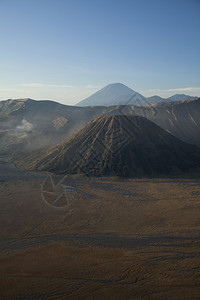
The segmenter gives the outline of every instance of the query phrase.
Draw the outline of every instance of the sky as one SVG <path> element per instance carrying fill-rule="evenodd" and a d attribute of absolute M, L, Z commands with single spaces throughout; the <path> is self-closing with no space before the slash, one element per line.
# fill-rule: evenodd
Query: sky
<path fill-rule="evenodd" d="M 195 96 L 200 96 L 200 0 L 79 0 L 0 0 L 0 100 L 21 98 L 46 99 L 57 101 L 66 104 L 72 105 L 87 97 L 108 84 L 120 82 L 141 93 L 145 96 L 151 96 L 155 94 L 165 97 L 178 93 L 183 93 Z"/>

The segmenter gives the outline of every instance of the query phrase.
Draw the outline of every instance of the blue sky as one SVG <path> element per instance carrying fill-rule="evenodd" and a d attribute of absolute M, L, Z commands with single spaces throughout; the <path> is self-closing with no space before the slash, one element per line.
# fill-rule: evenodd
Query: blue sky
<path fill-rule="evenodd" d="M 83 99 L 109 83 L 120 82 L 147 96 L 155 94 L 163 96 L 169 96 L 176 93 L 183 93 L 200 96 L 200 0 L 106 0 L 0 0 L 0 99 L 29 97 L 35 99 L 49 99 L 68 104 L 73 104 Z"/>

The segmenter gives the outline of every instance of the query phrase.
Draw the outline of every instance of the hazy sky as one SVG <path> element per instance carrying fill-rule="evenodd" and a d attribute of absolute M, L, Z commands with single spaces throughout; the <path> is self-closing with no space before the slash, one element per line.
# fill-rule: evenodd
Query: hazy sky
<path fill-rule="evenodd" d="M 176 93 L 183 93 L 200 96 L 200 0 L 82 0 L 0 0 L 0 99 L 15 98 L 51 99 L 67 104 L 73 104 L 95 92 L 109 83 L 120 82 L 147 96 L 155 94 L 163 96 L 169 96 Z"/>

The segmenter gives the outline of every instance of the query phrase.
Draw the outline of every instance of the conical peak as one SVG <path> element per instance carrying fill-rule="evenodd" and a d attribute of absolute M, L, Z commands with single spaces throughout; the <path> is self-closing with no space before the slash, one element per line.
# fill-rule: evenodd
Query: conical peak
<path fill-rule="evenodd" d="M 151 123 L 150 121 L 149 121 L 145 118 L 141 116 L 131 115 L 122 115 L 110 114 L 112 115 L 108 115 L 100 116 L 92 120 L 91 123 L 103 123 L 101 122 L 108 123 L 106 122 L 111 123 L 111 122 L 114 124 L 121 124 L 125 126 L 125 125 L 130 124 L 136 124 L 141 126 L 142 124 Z"/>
<path fill-rule="evenodd" d="M 103 89 L 111 88 L 116 89 L 121 88 L 119 89 L 124 89 L 134 91 L 132 89 L 125 85 L 121 83 L 113 83 L 106 85 Z"/>

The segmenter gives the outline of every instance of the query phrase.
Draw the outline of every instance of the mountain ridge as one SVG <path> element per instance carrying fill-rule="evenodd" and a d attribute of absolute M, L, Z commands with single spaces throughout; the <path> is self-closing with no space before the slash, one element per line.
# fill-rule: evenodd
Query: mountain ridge
<path fill-rule="evenodd" d="M 114 84 L 109 84 L 87 98 L 77 103 L 76 106 L 102 106 L 100 105 L 107 106 L 124 104 L 131 105 L 135 104 L 140 105 L 147 105 L 147 102 L 145 97 L 128 87 L 121 83 L 112 83 Z"/>
<path fill-rule="evenodd" d="M 86 125 L 61 143 L 47 150 L 43 155 L 39 154 L 35 158 L 29 157 L 28 161 L 29 168 L 33 170 L 46 171 L 61 174 L 82 174 L 96 176 L 106 175 L 119 176 L 142 176 L 178 174 L 186 171 L 193 170 L 200 166 L 200 148 L 183 142 L 165 131 L 160 127 L 142 116 L 112 115 L 106 116 L 100 116 L 91 121 Z"/>
<path fill-rule="evenodd" d="M 40 101 L 32 100 L 23 102 L 23 101 L 8 100 L 0 103 L 0 154 L 7 155 L 13 157 L 39 149 L 41 150 L 61 142 L 97 116 L 111 114 L 116 114 L 139 115 L 147 118 L 183 141 L 200 146 L 200 98 L 196 99 L 179 101 L 163 102 L 144 107 L 140 106 L 120 105 L 106 107 L 102 106 L 85 107 L 71 106 L 64 105 L 53 101 L 48 102 L 44 100 Z"/>
<path fill-rule="evenodd" d="M 192 96 L 184 94 L 176 94 L 171 96 L 165 99 L 168 101 L 176 101 L 189 100 L 195 98 L 197 98 L 197 96 Z"/>
<path fill-rule="evenodd" d="M 121 83 L 113 83 L 107 85 L 90 96 L 77 103 L 76 106 L 97 106 L 126 105 L 130 105 L 145 106 L 160 102 L 167 101 L 178 101 L 182 100 L 195 98 L 195 97 L 183 94 L 176 94 L 171 96 L 167 98 L 159 97 L 161 96 L 156 95 L 149 97 L 145 97 L 141 94 L 137 92 L 125 85 Z"/>

